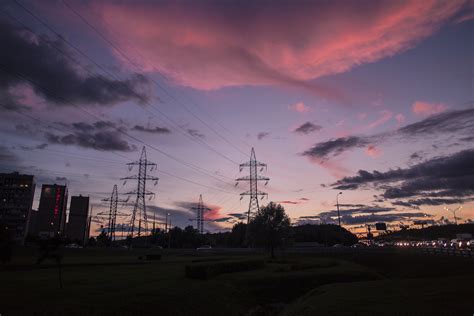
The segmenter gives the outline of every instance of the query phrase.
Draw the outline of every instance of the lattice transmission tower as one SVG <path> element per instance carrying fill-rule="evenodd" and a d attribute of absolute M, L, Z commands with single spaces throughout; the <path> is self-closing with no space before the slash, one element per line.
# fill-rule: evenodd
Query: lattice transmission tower
<path fill-rule="evenodd" d="M 249 176 L 239 177 L 241 178 L 236 179 L 237 183 L 240 181 L 244 181 L 249 182 L 250 190 L 245 192 L 241 193 L 241 200 L 246 195 L 250 196 L 250 200 L 249 205 L 247 216 L 247 224 L 248 224 L 252 215 L 259 210 L 258 198 L 260 195 L 262 200 L 265 196 L 269 197 L 267 193 L 258 190 L 258 181 L 265 181 L 265 185 L 267 185 L 270 178 L 259 175 L 259 173 L 267 169 L 267 164 L 257 161 L 255 153 L 254 148 L 252 148 L 250 158 L 248 162 L 243 163 L 239 165 L 240 172 L 247 167 L 249 168 Z"/>
<path fill-rule="evenodd" d="M 205 222 L 204 216 L 204 212 L 210 210 L 210 208 L 206 207 L 203 202 L 202 195 L 202 193 L 199 198 L 198 204 L 194 207 L 191 208 L 196 211 L 196 216 L 197 228 L 200 234 L 203 234 L 204 232 L 204 220 Z"/>
<path fill-rule="evenodd" d="M 154 185 L 157 185 L 159 178 L 152 176 L 147 176 L 147 171 L 149 166 L 151 171 L 156 168 L 156 164 L 147 160 L 145 145 L 143 147 L 139 161 L 132 162 L 127 164 L 130 171 L 136 166 L 138 166 L 138 174 L 120 179 L 123 180 L 137 180 L 137 189 L 133 191 L 124 194 L 135 195 L 136 199 L 131 217 L 129 233 L 131 238 L 133 238 L 136 218 L 138 212 L 138 231 L 137 236 L 140 237 L 142 229 L 142 220 L 144 223 L 144 228 L 146 233 L 148 230 L 148 222 L 146 208 L 145 197 L 150 195 L 150 199 L 155 196 L 155 193 L 146 190 L 146 181 L 154 181 Z"/>
<path fill-rule="evenodd" d="M 126 200 L 119 200 L 118 197 L 118 191 L 116 183 L 113 188 L 111 196 L 108 198 L 102 199 L 102 201 L 111 203 L 110 204 L 108 216 L 108 236 L 111 242 L 115 241 L 116 237 L 115 238 L 116 226 L 116 220 L 117 216 L 122 216 L 124 215 L 120 214 L 117 213 L 118 209 L 118 204 L 121 203 L 125 203 L 128 201 Z"/>

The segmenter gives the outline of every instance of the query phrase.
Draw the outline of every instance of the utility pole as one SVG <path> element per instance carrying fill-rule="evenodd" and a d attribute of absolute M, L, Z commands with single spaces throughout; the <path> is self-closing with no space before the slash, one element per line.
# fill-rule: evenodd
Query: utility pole
<path fill-rule="evenodd" d="M 89 241 L 90 235 L 91 220 L 92 218 L 93 206 L 91 206 L 90 211 L 89 218 L 88 216 L 85 232 L 84 243 L 84 247 L 86 247 Z"/>
<path fill-rule="evenodd" d="M 338 198 L 340 194 L 341 196 L 342 192 L 339 192 L 336 197 L 337 213 L 339 226 L 341 227 L 341 223 L 340 214 L 339 207 Z"/>
<path fill-rule="evenodd" d="M 249 205 L 247 216 L 247 224 L 249 223 L 251 215 L 252 215 L 259 210 L 258 197 L 261 196 L 262 200 L 264 196 L 268 196 L 268 194 L 264 192 L 258 190 L 258 181 L 265 181 L 265 185 L 267 185 L 270 178 L 261 176 L 258 173 L 260 167 L 260 172 L 267 168 L 267 164 L 257 161 L 254 148 L 252 148 L 249 162 L 242 163 L 239 166 L 240 173 L 244 167 L 249 167 L 249 176 L 239 177 L 241 178 L 236 179 L 237 183 L 240 181 L 244 181 L 249 182 L 250 190 L 245 192 L 241 193 L 241 201 L 245 195 L 250 196 L 250 200 Z"/>
<path fill-rule="evenodd" d="M 142 220 L 143 218 L 145 233 L 148 231 L 148 222 L 147 217 L 145 200 L 145 196 L 150 196 L 150 198 L 154 197 L 155 193 L 146 190 L 146 182 L 149 180 L 154 181 L 154 185 L 157 185 L 159 178 L 147 175 L 148 166 L 150 169 L 150 173 L 156 167 L 156 163 L 151 162 L 147 160 L 145 146 L 143 146 L 142 152 L 139 160 L 134 162 L 128 163 L 129 169 L 130 171 L 134 166 L 138 166 L 138 174 L 136 175 L 123 178 L 120 180 L 137 180 L 137 189 L 133 191 L 126 193 L 127 194 L 136 196 L 136 201 L 133 209 L 130 226 L 130 236 L 133 241 L 133 237 L 135 226 L 135 221 L 138 212 L 139 225 L 138 230 L 138 237 L 140 237 L 141 231 Z"/>
<path fill-rule="evenodd" d="M 171 233 L 168 232 L 168 249 L 170 249 L 171 241 Z M 171 228 L 171 217 L 169 222 L 170 230 Z"/>
<path fill-rule="evenodd" d="M 155 217 L 156 213 L 154 211 L 153 214 L 153 225 L 152 234 L 155 234 L 156 233 L 155 226 Z"/>
<path fill-rule="evenodd" d="M 202 197 L 202 193 L 199 198 L 199 202 L 198 202 L 197 206 L 191 208 L 196 211 L 196 216 L 197 228 L 200 234 L 203 234 L 204 232 L 204 227 L 203 225 L 205 220 L 204 217 L 204 212 L 210 210 L 210 208 L 204 206 L 203 200 Z"/>
<path fill-rule="evenodd" d="M 165 228 L 165 233 L 169 232 L 168 231 L 168 216 L 170 216 L 170 213 L 166 213 Z"/>

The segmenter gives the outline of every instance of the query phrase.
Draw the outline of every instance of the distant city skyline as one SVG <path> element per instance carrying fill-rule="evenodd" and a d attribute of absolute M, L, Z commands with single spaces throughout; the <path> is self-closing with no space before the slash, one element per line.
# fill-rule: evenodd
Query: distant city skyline
<path fill-rule="evenodd" d="M 2 41 L 0 64 L 0 172 L 17 172 L 34 175 L 38 189 L 44 184 L 67 184 L 69 196 L 89 196 L 94 215 L 109 208 L 102 200 L 110 196 L 115 183 L 121 195 L 135 189 L 136 183 L 119 179 L 136 174 L 136 169 L 129 170 L 126 164 L 139 159 L 142 146 L 146 146 L 148 158 L 158 166 L 149 173 L 161 179 L 147 184 L 157 197 L 147 201 L 149 215 L 162 223 L 169 212 L 173 226 L 195 225 L 192 208 L 201 195 L 207 207 L 205 229 L 212 231 L 229 229 L 247 213 L 249 198 L 238 195 L 249 188 L 234 180 L 245 175 L 238 165 L 249 160 L 252 146 L 258 159 L 269 166 L 262 174 L 271 179 L 264 189 L 270 196 L 260 201 L 282 203 L 294 223 L 337 223 L 336 200 L 338 192 L 342 225 L 363 228 L 366 223 L 385 222 L 394 225 L 422 220 L 434 223 L 453 222 L 452 214 L 443 208 L 464 206 L 458 214 L 461 222 L 474 220 L 474 48 L 474 9 L 472 1 L 358 1 L 351 2 L 281 1 L 268 5 L 247 1 L 233 1 L 218 4 L 212 1 L 185 2 L 45 1 L 7 1 L 0 3 L 0 37 Z M 99 234 L 101 222 L 95 218 L 91 236 Z M 38 209 L 40 190 L 36 190 L 33 208 Z M 131 213 L 131 207 L 121 207 L 120 212 Z"/>

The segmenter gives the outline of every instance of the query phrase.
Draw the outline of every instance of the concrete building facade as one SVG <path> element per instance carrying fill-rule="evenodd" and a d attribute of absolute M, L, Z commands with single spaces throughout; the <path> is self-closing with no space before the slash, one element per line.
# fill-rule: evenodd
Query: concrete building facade
<path fill-rule="evenodd" d="M 67 228 L 67 236 L 71 241 L 82 245 L 87 237 L 87 231 L 89 211 L 89 197 L 81 196 L 72 196 L 70 201 L 69 216 Z"/>
<path fill-rule="evenodd" d="M 68 196 L 67 186 L 52 184 L 54 185 L 44 184 L 43 183 L 38 211 L 37 225 L 38 235 L 41 237 L 52 237 L 56 235 L 64 236 L 66 232 L 66 211 Z"/>
<path fill-rule="evenodd" d="M 34 176 L 15 173 L 0 173 L 0 229 L 5 230 L 4 235 L 5 236 L 16 243 L 23 243 L 28 233 L 30 216 L 32 207 L 35 190 L 35 185 Z"/>

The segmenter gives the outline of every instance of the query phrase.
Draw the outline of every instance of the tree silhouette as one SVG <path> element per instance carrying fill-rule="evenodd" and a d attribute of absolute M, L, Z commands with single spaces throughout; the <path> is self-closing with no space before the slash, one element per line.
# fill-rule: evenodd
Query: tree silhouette
<path fill-rule="evenodd" d="M 250 222 L 248 226 L 248 237 L 252 245 L 263 246 L 270 250 L 272 258 L 274 258 L 274 249 L 283 245 L 287 239 L 290 231 L 290 220 L 282 206 L 271 201 L 267 206 L 262 207 L 256 214 L 254 218 Z"/>

